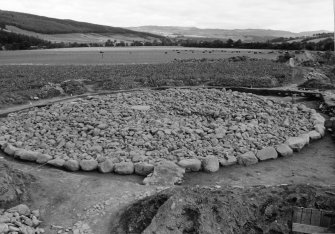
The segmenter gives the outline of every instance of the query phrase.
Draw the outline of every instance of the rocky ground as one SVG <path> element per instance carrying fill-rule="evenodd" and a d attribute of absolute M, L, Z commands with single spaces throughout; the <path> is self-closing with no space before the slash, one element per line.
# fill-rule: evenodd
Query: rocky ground
<path fill-rule="evenodd" d="M 37 108 L 26 112 L 15 114 L 8 118 L 1 120 L 0 131 L 0 142 L 12 144 L 14 149 L 8 149 L 7 154 L 22 149 L 38 154 L 31 153 L 26 157 L 27 152 L 16 153 L 15 156 L 31 161 L 61 166 L 73 171 L 81 169 L 87 171 L 96 169 L 99 165 L 100 171 L 107 172 L 114 171 L 120 174 L 130 174 L 136 171 L 140 174 L 149 174 L 153 168 L 163 160 L 178 162 L 187 159 L 199 159 L 210 156 L 215 157 L 224 165 L 237 161 L 239 156 L 245 154 L 251 155 L 257 163 L 257 152 L 269 146 L 275 146 L 285 142 L 288 138 L 307 133 L 314 128 L 312 116 L 315 112 L 303 105 L 275 101 L 254 95 L 223 90 L 195 89 L 191 90 L 183 89 L 170 89 L 163 91 L 153 91 L 128 93 L 113 95 L 93 97 L 65 103 L 56 104 L 43 108 Z M 140 167 L 135 168 L 137 163 L 141 163 Z"/>

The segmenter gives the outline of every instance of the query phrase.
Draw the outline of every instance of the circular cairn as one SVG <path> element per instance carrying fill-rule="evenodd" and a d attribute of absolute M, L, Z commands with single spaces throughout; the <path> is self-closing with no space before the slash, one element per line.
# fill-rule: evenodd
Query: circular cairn
<path fill-rule="evenodd" d="M 210 159 L 217 158 L 221 165 L 233 164 L 240 155 L 247 154 L 255 154 L 264 148 L 275 147 L 283 143 L 290 137 L 295 137 L 313 130 L 314 126 L 311 117 L 315 111 L 300 105 L 275 101 L 251 94 L 212 89 L 202 89 L 170 89 L 162 91 L 141 91 L 101 96 L 96 96 L 34 109 L 13 115 L 0 121 L 0 142 L 11 146 L 4 151 L 25 160 L 47 163 L 57 166 L 64 166 L 71 170 L 93 170 L 98 168 L 103 172 L 114 171 L 121 174 L 129 174 L 135 172 L 147 174 L 151 171 L 153 167 L 163 160 L 193 164 L 194 170 L 200 170 L 197 162 L 205 157 Z M 139 162 L 146 166 L 135 169 Z M 210 160 L 205 161 L 205 165 L 210 164 Z M 113 166 L 117 164 L 123 164 L 117 168 Z"/>

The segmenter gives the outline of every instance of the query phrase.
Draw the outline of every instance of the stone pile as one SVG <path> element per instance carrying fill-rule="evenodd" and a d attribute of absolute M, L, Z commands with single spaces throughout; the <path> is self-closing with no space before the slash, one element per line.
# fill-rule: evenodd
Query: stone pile
<path fill-rule="evenodd" d="M 38 227 L 41 222 L 39 219 L 39 211 L 35 210 L 31 211 L 28 206 L 23 204 L 19 205 L 5 211 L 0 209 L 0 233 L 3 234 L 39 234 L 44 233 L 44 229 Z"/>
<path fill-rule="evenodd" d="M 102 96 L 96 96 L 65 103 L 60 103 L 47 107 L 34 109 L 0 120 L 0 145 L 7 154 L 20 159 L 64 168 L 71 171 L 83 170 L 87 171 L 98 170 L 103 173 L 130 174 L 134 173 L 145 176 L 152 173 L 155 167 L 163 161 L 170 161 L 189 171 L 203 170 L 209 172 L 218 171 L 219 165 L 227 166 L 237 163 L 248 165 L 264 160 L 292 155 L 293 150 L 298 151 L 312 140 L 320 138 L 324 133 L 324 118 L 311 109 L 301 104 L 294 104 L 274 101 L 251 94 L 212 89 L 202 89 L 170 89 L 162 91 L 142 91 Z"/>

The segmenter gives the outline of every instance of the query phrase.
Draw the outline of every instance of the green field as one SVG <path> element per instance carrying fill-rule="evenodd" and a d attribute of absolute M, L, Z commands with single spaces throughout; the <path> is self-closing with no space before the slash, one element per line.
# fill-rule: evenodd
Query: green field
<path fill-rule="evenodd" d="M 237 56 L 247 56 L 252 58 L 267 59 L 276 59 L 278 52 L 273 52 L 269 50 L 254 50 L 232 49 L 211 49 L 193 48 L 171 47 L 141 47 L 109 48 L 103 47 L 101 48 L 77 48 L 63 49 L 41 50 L 9 51 L 0 51 L 0 65 L 99 65 L 122 64 L 162 63 L 169 62 L 180 59 L 200 59 L 204 58 L 211 59 L 222 59 Z M 103 54 L 99 52 L 104 52 Z"/>

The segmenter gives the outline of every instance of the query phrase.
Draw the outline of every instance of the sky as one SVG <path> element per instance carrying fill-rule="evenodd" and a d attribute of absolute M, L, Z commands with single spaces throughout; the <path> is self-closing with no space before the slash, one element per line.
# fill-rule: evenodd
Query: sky
<path fill-rule="evenodd" d="M 180 26 L 206 28 L 237 29 L 257 28 L 264 29 L 286 30 L 296 32 L 318 30 L 334 30 L 333 0 L 0 0 L 0 9 L 3 10 L 22 12 L 63 19 L 68 19 L 118 27 L 153 25 L 166 26 Z"/>

